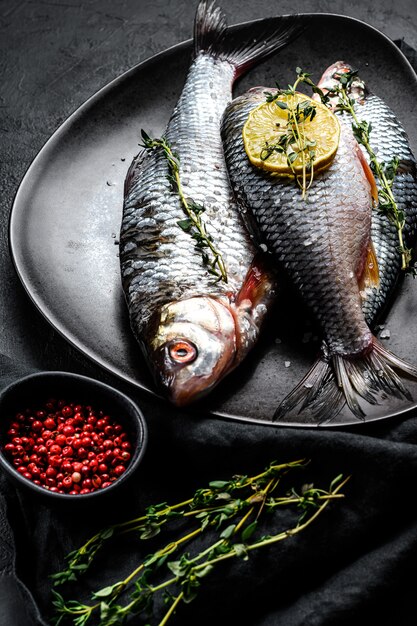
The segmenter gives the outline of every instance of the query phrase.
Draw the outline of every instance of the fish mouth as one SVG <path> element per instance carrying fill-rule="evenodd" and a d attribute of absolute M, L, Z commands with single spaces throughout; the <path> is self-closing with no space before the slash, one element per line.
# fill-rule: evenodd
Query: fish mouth
<path fill-rule="evenodd" d="M 349 63 L 339 60 L 328 67 L 324 72 L 320 80 L 318 85 L 324 92 L 331 91 L 338 84 L 341 77 L 345 74 L 353 73 L 353 78 L 349 88 L 349 93 L 355 100 L 362 104 L 368 93 L 367 87 L 362 79 L 357 74 Z"/>
<path fill-rule="evenodd" d="M 149 320 L 146 340 L 142 345 L 147 354 L 157 386 L 173 404 L 180 407 L 185 406 L 202 398 L 213 390 L 215 386 L 243 360 L 257 340 L 267 311 L 275 295 L 276 287 L 275 280 L 263 258 L 254 257 L 239 293 L 217 297 L 201 295 L 187 298 L 166 304 L 162 309 Z"/>

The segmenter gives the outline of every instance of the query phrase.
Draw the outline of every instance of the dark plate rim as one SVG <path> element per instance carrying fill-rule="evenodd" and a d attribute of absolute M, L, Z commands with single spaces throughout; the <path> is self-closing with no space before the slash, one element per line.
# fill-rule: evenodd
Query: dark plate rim
<path fill-rule="evenodd" d="M 155 391 L 129 375 L 122 373 L 78 340 L 72 332 L 67 330 L 62 323 L 30 286 L 30 281 L 26 279 L 23 264 L 20 264 L 17 240 L 16 216 L 24 204 L 21 200 L 26 188 L 31 186 L 31 178 L 35 173 L 49 149 L 59 142 L 61 135 L 92 106 L 132 75 L 151 64 L 158 63 L 166 56 L 191 46 L 194 40 L 190 38 L 167 48 L 136 64 L 107 83 L 78 106 L 52 134 L 42 146 L 24 174 L 14 197 L 9 217 L 8 230 L 9 252 L 17 275 L 27 295 L 37 309 L 51 326 L 71 345 L 92 361 L 111 374 L 168 405 L 166 399 Z M 417 402 L 405 409 L 372 418 L 362 422 L 340 421 L 334 424 L 328 422 L 322 424 L 298 423 L 257 419 L 215 410 L 205 411 L 209 416 L 226 420 L 277 427 L 316 429 L 321 428 L 354 428 L 386 419 L 405 416 L 417 407 Z M 266 24 L 280 17 L 298 16 L 302 19 L 334 19 L 356 24 L 377 34 L 412 74 L 417 82 L 417 74 L 405 55 L 388 36 L 375 27 L 360 19 L 341 14 L 325 12 L 286 14 L 282 16 L 272 16 L 239 23 L 228 27 L 231 33 L 255 24 Z"/>

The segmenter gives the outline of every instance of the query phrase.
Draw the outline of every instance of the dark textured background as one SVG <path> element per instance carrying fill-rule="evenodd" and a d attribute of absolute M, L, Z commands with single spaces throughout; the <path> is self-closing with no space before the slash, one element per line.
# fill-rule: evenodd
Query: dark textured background
<path fill-rule="evenodd" d="M 0 626 L 30 626 L 37 617 L 25 589 L 12 576 L 15 543 L 17 575 L 31 591 L 44 614 L 48 613 L 48 574 L 62 564 L 63 555 L 111 518 L 127 517 L 146 503 L 187 495 L 189 489 L 219 475 L 260 468 L 271 459 L 307 455 L 315 458 L 314 475 L 332 477 L 340 471 L 354 471 L 346 510 L 334 510 L 321 527 L 297 544 L 294 552 L 286 548 L 277 559 L 274 553 L 229 573 L 229 598 L 221 586 L 212 585 L 200 603 L 179 613 L 176 624 L 238 624 L 255 626 L 332 626 L 357 623 L 414 625 L 413 584 L 416 574 L 417 522 L 408 500 L 415 490 L 417 418 L 368 428 L 356 434 L 294 431 L 203 419 L 191 420 L 178 413 L 167 415 L 148 397 L 139 397 L 145 412 L 150 418 L 150 443 L 146 461 L 127 498 L 101 510 L 57 511 L 3 485 L 8 512 L 0 501 Z M 2 385 L 26 368 L 67 369 L 111 380 L 74 350 L 51 329 L 29 301 L 15 276 L 8 253 L 7 224 L 13 198 L 24 172 L 45 141 L 67 116 L 103 85 L 133 65 L 191 35 L 195 3 L 186 0 L 145 2 L 141 0 L 76 2 L 71 0 L 18 2 L 0 1 L 1 86 L 0 91 L 0 290 L 0 352 L 13 360 L 1 359 Z M 224 4 L 231 23 L 288 12 L 328 11 L 362 18 L 394 39 L 403 38 L 417 49 L 417 8 L 414 0 L 392 0 L 381 3 L 328 1 L 319 2 L 230 0 Z M 125 567 L 133 557 L 128 550 Z"/>

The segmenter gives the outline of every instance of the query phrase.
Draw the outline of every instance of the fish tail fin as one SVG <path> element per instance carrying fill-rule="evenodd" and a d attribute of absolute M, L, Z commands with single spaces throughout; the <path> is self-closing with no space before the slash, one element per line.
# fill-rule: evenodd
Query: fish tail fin
<path fill-rule="evenodd" d="M 220 7 L 213 1 L 205 0 L 201 0 L 198 5 L 195 18 L 194 27 L 194 53 L 196 57 L 199 52 L 205 51 L 212 53 L 217 49 L 222 47 L 227 27 L 226 16 Z"/>
<path fill-rule="evenodd" d="M 296 416 L 302 413 L 304 409 L 307 409 L 319 423 L 325 421 L 329 420 L 340 412 L 346 401 L 340 388 L 336 385 L 331 363 L 325 353 L 322 353 L 304 377 L 292 391 L 286 396 L 277 409 L 274 416 L 274 421 L 286 419 L 291 416 L 291 421 L 294 421 Z"/>
<path fill-rule="evenodd" d="M 359 402 L 360 397 L 371 405 L 377 405 L 384 396 L 411 399 L 410 393 L 400 377 L 407 377 L 417 380 L 417 368 L 396 356 L 384 347 L 375 337 L 367 354 L 352 358 L 334 354 L 331 358 L 321 354 L 304 378 L 282 402 L 275 413 L 274 419 L 281 420 L 291 415 L 292 420 L 305 409 L 320 423 L 329 421 L 341 411 L 345 403 L 356 418 L 362 420 L 366 419 L 366 412 Z"/>
<path fill-rule="evenodd" d="M 215 1 L 207 0 L 201 0 L 197 9 L 194 26 L 194 55 L 204 51 L 220 59 L 228 61 L 235 67 L 235 77 L 242 75 L 254 65 L 281 48 L 301 34 L 305 27 L 301 19 L 296 14 L 269 19 L 266 27 L 262 20 L 240 28 L 238 38 L 232 29 L 226 34 L 227 24 L 225 15 Z"/>

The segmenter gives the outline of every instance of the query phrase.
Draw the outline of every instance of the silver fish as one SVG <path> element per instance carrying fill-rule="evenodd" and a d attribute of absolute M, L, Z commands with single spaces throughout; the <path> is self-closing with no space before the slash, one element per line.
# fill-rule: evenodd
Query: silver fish
<path fill-rule="evenodd" d="M 303 408 L 313 404 L 316 418 L 322 419 L 339 411 L 345 399 L 352 412 L 363 419 L 364 411 L 358 400 L 358 396 L 373 404 L 377 403 L 381 393 L 408 397 L 408 393 L 394 368 L 417 378 L 417 369 L 387 351 L 371 333 L 362 308 L 361 292 L 368 279 L 368 260 L 372 251 L 371 238 L 372 202 L 371 189 L 363 155 L 350 129 L 345 125 L 341 125 L 341 136 L 338 150 L 334 160 L 328 169 L 317 174 L 305 200 L 301 196 L 301 191 L 292 181 L 258 169 L 249 162 L 242 142 L 242 128 L 251 110 L 265 100 L 265 92 L 274 90 L 259 87 L 248 92 L 227 106 L 223 122 L 223 132 L 226 160 L 231 181 L 240 204 L 254 219 L 254 231 L 258 238 L 273 254 L 277 265 L 296 287 L 320 326 L 328 353 L 320 356 L 311 369 L 294 391 L 284 400 L 276 414 L 279 418 L 289 414 L 299 405 Z"/>
<path fill-rule="evenodd" d="M 219 7 L 204 0 L 197 7 L 194 34 L 194 56 L 183 91 L 171 117 L 164 136 L 179 160 L 179 172 L 184 195 L 205 208 L 201 218 L 223 259 L 227 272 L 227 283 L 213 279 L 194 239 L 177 224 L 186 218 L 178 194 L 171 186 L 167 161 L 162 149 L 156 148 L 141 154 L 133 162 L 126 177 L 123 215 L 120 238 L 120 255 L 122 282 L 129 310 L 132 329 L 144 352 L 158 385 L 175 404 L 184 405 L 208 392 L 241 361 L 256 341 L 274 292 L 273 278 L 255 258 L 256 251 L 237 209 L 227 174 L 220 133 L 221 116 L 230 99 L 233 80 L 256 62 L 283 46 L 300 32 L 297 21 L 292 18 L 277 19 L 273 30 L 261 37 L 251 38 L 247 45 L 227 42 L 225 17 Z"/>
<path fill-rule="evenodd" d="M 403 232 L 405 246 L 411 249 L 415 247 L 417 231 L 417 171 L 415 158 L 411 150 L 406 132 L 395 114 L 382 99 L 372 93 L 360 76 L 356 76 L 348 89 L 348 94 L 355 102 L 355 113 L 359 121 L 365 121 L 371 124 L 370 141 L 380 162 L 389 163 L 395 155 L 400 161 L 392 189 L 398 207 L 405 217 L 405 226 Z M 364 294 L 362 307 L 368 324 L 374 328 L 390 303 L 396 286 L 402 275 L 401 266 L 401 257 L 398 251 L 398 237 L 396 229 L 381 212 L 374 210 L 372 216 L 372 225 L 371 234 L 379 269 L 379 285 L 368 288 Z M 343 61 L 338 61 L 327 68 L 320 79 L 318 86 L 325 92 L 335 88 L 343 74 L 352 73 L 353 67 Z M 349 114 L 343 113 L 338 115 L 341 122 L 351 126 L 352 120 Z M 365 148 L 360 146 L 365 157 L 369 163 L 369 156 Z M 337 96 L 333 100 L 336 105 Z M 376 181 L 378 188 L 380 184 Z"/>

